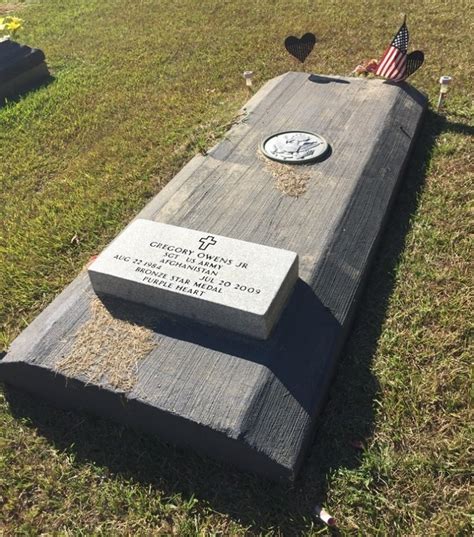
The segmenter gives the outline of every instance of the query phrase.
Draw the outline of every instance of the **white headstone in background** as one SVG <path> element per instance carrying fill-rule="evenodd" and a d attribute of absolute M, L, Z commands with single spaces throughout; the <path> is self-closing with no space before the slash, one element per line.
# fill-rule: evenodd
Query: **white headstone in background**
<path fill-rule="evenodd" d="M 278 320 L 295 284 L 298 277 L 298 255 L 292 252 L 212 234 L 150 221 L 137 219 L 125 229 L 97 258 L 88 269 L 93 288 L 99 294 L 106 294 L 150 306 L 165 312 L 260 339 L 267 339 L 273 327 Z"/>

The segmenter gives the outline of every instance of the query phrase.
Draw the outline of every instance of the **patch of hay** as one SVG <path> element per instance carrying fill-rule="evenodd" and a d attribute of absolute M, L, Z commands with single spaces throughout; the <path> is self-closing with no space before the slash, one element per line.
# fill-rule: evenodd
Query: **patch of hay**
<path fill-rule="evenodd" d="M 7 15 L 9 15 L 16 11 L 20 11 L 24 7 L 23 4 L 19 3 L 13 3 L 9 2 L 4 4 L 0 5 L 0 16 Z"/>
<path fill-rule="evenodd" d="M 133 389 L 137 381 L 138 363 L 154 349 L 156 344 L 153 338 L 153 331 L 148 328 L 120 319 L 113 317 L 99 299 L 95 298 L 91 304 L 92 318 L 83 325 L 75 335 L 73 346 L 69 353 L 56 364 L 56 371 L 71 376 L 84 376 L 88 382 L 100 385 L 108 385 L 117 390 L 128 392 Z"/>
<path fill-rule="evenodd" d="M 269 159 L 259 152 L 259 155 L 265 164 L 266 169 L 272 174 L 276 181 L 275 186 L 281 192 L 286 195 L 294 197 L 298 197 L 304 194 L 307 190 L 307 184 L 310 178 L 309 173 L 300 165 L 280 163 Z"/>

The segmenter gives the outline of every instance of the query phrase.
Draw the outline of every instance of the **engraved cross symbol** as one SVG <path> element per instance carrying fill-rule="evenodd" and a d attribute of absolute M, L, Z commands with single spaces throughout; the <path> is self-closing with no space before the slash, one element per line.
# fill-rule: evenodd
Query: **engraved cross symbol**
<path fill-rule="evenodd" d="M 210 236 L 199 239 L 199 241 L 201 244 L 199 247 L 200 250 L 206 250 L 208 246 L 217 244 L 216 243 L 216 241 L 213 236 Z"/>

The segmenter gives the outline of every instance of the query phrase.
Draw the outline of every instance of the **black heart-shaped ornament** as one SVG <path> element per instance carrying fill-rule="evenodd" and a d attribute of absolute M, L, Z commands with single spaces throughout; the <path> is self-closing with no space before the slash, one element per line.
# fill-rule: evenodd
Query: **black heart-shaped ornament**
<path fill-rule="evenodd" d="M 406 77 L 411 75 L 419 69 L 422 65 L 424 61 L 424 53 L 418 50 L 414 51 L 407 55 L 406 68 Z"/>
<path fill-rule="evenodd" d="M 284 44 L 287 51 L 296 58 L 302 63 L 303 63 L 312 51 L 316 42 L 316 36 L 312 33 L 306 33 L 300 38 L 293 36 L 289 36 L 285 39 Z"/>

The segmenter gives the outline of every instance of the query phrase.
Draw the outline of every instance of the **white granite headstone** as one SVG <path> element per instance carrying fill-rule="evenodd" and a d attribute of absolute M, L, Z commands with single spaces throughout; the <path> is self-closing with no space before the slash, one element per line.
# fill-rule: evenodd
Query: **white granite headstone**
<path fill-rule="evenodd" d="M 298 255 L 293 252 L 176 226 L 138 219 L 125 229 L 97 258 L 88 269 L 93 288 L 99 294 L 111 295 L 153 307 L 165 312 L 260 339 L 267 339 L 280 316 L 298 277 Z"/>

